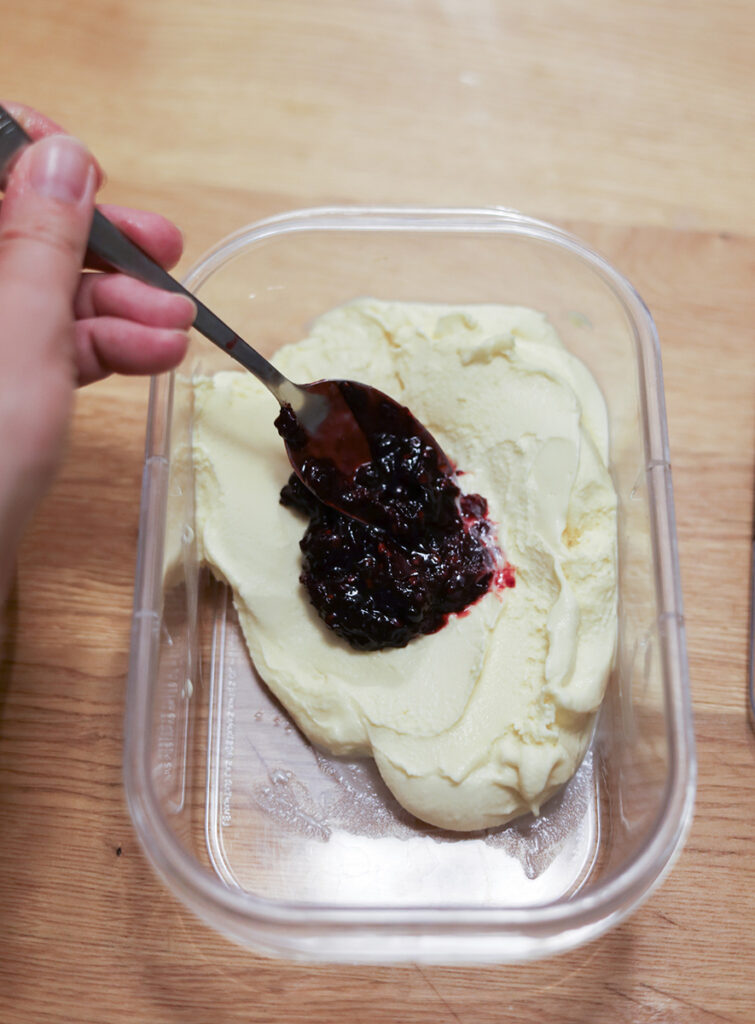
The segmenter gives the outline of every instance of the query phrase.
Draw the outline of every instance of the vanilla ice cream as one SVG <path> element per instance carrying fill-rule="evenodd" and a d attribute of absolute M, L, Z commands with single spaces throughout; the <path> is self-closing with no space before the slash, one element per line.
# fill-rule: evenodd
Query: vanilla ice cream
<path fill-rule="evenodd" d="M 279 493 L 291 470 L 273 422 L 278 407 L 272 396 L 249 374 L 225 372 L 195 381 L 192 450 L 195 487 L 196 532 L 200 558 L 231 586 L 242 629 L 258 672 L 313 743 L 334 754 L 372 754 L 387 784 L 403 806 L 423 820 L 448 829 L 473 830 L 494 826 L 541 805 L 576 769 L 586 749 L 613 662 L 617 625 L 616 497 L 608 469 L 608 429 L 604 400 L 588 369 L 566 350 L 543 315 L 525 308 L 481 305 L 465 307 L 393 303 L 368 299 L 341 306 L 318 319 L 307 339 L 279 350 L 275 362 L 291 379 L 349 378 L 375 385 L 407 406 L 426 425 L 461 472 L 462 490 L 484 495 L 506 560 L 515 568 L 514 588 L 490 592 L 437 632 L 412 640 L 406 647 L 363 652 L 352 649 L 322 624 L 299 583 L 302 518 L 279 504 Z"/>

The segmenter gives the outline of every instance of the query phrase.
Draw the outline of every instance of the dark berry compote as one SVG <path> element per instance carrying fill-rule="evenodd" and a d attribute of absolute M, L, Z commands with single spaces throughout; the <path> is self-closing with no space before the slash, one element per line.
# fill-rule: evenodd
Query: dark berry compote
<path fill-rule="evenodd" d="M 303 559 L 300 580 L 324 623 L 353 647 L 365 651 L 404 646 L 414 637 L 438 631 L 452 613 L 461 613 L 494 585 L 514 586 L 512 567 L 502 567 L 484 497 L 460 492 L 453 467 L 436 442 L 406 408 L 372 390 L 339 381 L 339 388 L 365 435 L 372 459 L 360 465 L 347 477 L 327 458 L 305 459 L 300 475 L 316 484 L 318 495 L 338 501 L 339 509 L 323 502 L 293 473 L 281 492 L 281 504 L 302 511 L 311 520 L 300 543 Z M 275 423 L 288 446 L 295 446 L 300 428 L 291 408 L 284 408 Z"/>

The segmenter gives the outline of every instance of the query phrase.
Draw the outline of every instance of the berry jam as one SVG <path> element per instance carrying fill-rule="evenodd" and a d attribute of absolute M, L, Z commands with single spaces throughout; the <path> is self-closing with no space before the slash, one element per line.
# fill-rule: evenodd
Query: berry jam
<path fill-rule="evenodd" d="M 358 467 L 348 480 L 324 457 L 303 461 L 303 477 L 317 483 L 318 494 L 328 498 L 329 492 L 350 515 L 324 503 L 293 473 L 281 492 L 281 503 L 302 512 L 311 519 L 302 539 L 303 570 L 299 578 L 324 623 L 356 649 L 365 651 L 404 646 L 416 636 L 435 632 L 445 624 L 450 614 L 462 612 L 494 586 L 514 586 L 513 569 L 502 570 L 483 496 L 462 494 L 455 480 L 453 467 L 433 438 L 406 409 L 391 402 L 382 410 L 369 409 L 371 430 L 364 430 L 372 458 Z M 296 416 L 285 408 L 275 423 L 286 442 L 296 444 Z M 368 425 L 358 406 L 362 396 L 343 391 L 362 427 Z"/>

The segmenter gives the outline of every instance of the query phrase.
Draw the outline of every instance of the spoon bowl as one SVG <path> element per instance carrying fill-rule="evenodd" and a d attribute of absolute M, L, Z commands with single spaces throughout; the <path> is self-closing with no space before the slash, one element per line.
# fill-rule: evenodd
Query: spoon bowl
<path fill-rule="evenodd" d="M 406 407 L 376 388 L 350 380 L 324 380 L 297 387 L 305 394 L 303 411 L 298 413 L 285 402 L 275 424 L 285 443 L 289 460 L 302 483 L 321 501 L 352 517 L 400 535 L 412 533 L 423 525 L 423 511 L 430 511 L 434 501 L 433 491 L 454 477 L 454 467 L 431 434 Z M 401 446 L 401 467 L 395 466 L 396 444 Z"/>

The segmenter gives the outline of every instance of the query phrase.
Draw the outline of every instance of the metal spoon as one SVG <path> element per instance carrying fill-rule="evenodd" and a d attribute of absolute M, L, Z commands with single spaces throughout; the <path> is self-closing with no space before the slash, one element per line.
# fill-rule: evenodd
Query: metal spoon
<path fill-rule="evenodd" d="M 373 459 L 369 440 L 387 421 L 437 449 L 439 462 L 443 469 L 452 472 L 451 465 L 428 431 L 404 407 L 376 389 L 353 381 L 325 380 L 307 384 L 296 384 L 286 377 L 100 213 L 95 210 L 89 238 L 89 250 L 114 269 L 164 290 L 188 295 L 197 306 L 194 328 L 257 377 L 271 392 L 281 405 L 282 413 L 275 422 L 285 442 L 288 457 L 297 476 L 322 501 L 356 518 L 384 526 L 380 511 L 354 493 L 354 471 Z M 12 157 L 32 140 L 14 118 L 0 105 L 0 178 Z"/>

